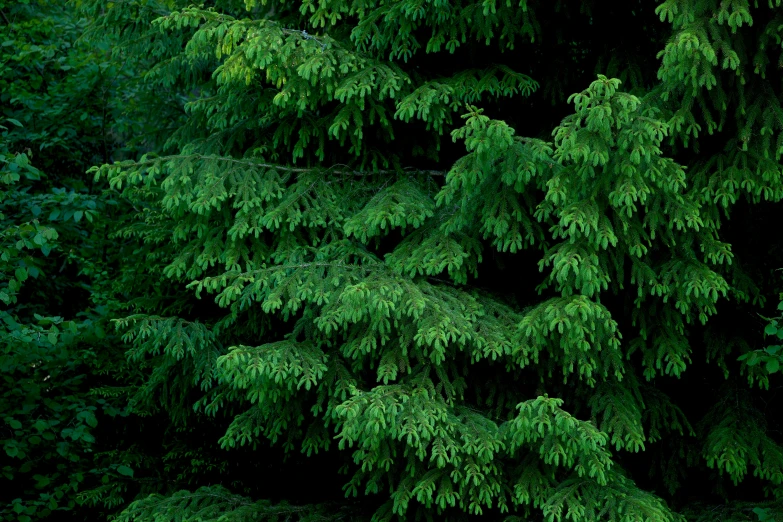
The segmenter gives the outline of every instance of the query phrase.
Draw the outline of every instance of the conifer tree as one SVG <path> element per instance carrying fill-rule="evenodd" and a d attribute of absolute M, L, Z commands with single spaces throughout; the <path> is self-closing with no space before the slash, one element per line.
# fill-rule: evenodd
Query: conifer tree
<path fill-rule="evenodd" d="M 78 2 L 93 26 L 85 35 L 113 34 L 115 60 L 133 60 L 144 92 L 154 92 L 185 114 L 161 119 L 166 141 L 152 143 L 136 158 L 106 163 L 91 170 L 130 210 L 110 224 L 112 240 L 134 255 L 118 263 L 111 292 L 131 309 L 115 321 L 133 365 L 145 374 L 130 400 L 135 413 L 167 416 L 173 425 L 219 444 L 227 461 L 285 455 L 296 473 L 341 474 L 346 496 L 265 489 L 276 477 L 257 478 L 245 467 L 221 481 L 140 497 L 121 512 L 119 520 L 245 520 L 281 517 L 306 520 L 370 516 L 375 520 L 461 520 L 481 515 L 509 520 L 584 521 L 783 520 L 783 452 L 773 391 L 781 385 L 777 351 L 764 342 L 756 315 L 781 289 L 773 269 L 783 266 L 778 242 L 767 231 L 780 218 L 782 132 L 780 50 L 783 9 L 778 2 L 668 0 L 661 3 L 440 1 L 398 0 L 218 1 L 196 7 L 175 1 L 135 0 L 114 3 Z M 153 474 L 153 463 L 138 461 L 135 477 Z"/>

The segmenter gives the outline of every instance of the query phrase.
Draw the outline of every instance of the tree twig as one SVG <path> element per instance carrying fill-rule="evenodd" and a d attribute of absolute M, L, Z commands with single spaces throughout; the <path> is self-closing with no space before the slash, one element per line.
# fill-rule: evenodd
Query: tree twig
<path fill-rule="evenodd" d="M 232 163 L 246 166 L 271 169 L 289 173 L 300 174 L 319 170 L 323 170 L 333 174 L 341 175 L 362 176 L 390 174 L 394 174 L 402 172 L 413 172 L 433 176 L 444 176 L 445 172 L 441 171 L 411 168 L 395 169 L 387 169 L 366 171 L 356 170 L 334 170 L 334 167 L 320 168 L 316 167 L 302 168 L 296 168 L 249 160 L 236 159 L 231 157 L 219 156 L 209 156 L 198 154 L 190 155 L 174 155 L 158 157 L 135 162 L 119 162 L 114 164 L 121 167 L 142 166 L 149 165 L 158 162 L 168 161 L 180 159 L 187 159 L 208 160 Z"/>

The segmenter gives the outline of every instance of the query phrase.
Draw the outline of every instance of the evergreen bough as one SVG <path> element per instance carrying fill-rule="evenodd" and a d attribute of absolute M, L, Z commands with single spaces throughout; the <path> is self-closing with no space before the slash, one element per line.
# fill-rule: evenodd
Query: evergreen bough
<path fill-rule="evenodd" d="M 129 310 L 114 321 L 144 382 L 132 385 L 130 408 L 139 415 L 165 415 L 177 431 L 213 434 L 222 449 L 247 455 L 329 456 L 314 473 L 346 473 L 344 492 L 363 501 L 338 507 L 303 491 L 287 492 L 292 505 L 266 496 L 250 476 L 233 477 L 235 492 L 217 482 L 138 498 L 118 515 L 118 520 L 183 520 L 332 519 L 373 513 L 373 520 L 459 520 L 481 515 L 510 520 L 654 522 L 689 520 L 783 520 L 783 451 L 773 393 L 779 386 L 780 350 L 762 345 L 752 315 L 782 288 L 772 269 L 783 266 L 779 245 L 766 231 L 779 220 L 783 117 L 780 109 L 783 8 L 779 2 L 668 0 L 655 7 L 647 3 L 446 1 L 224 1 L 189 7 L 176 1 L 132 0 L 110 4 L 85 0 L 77 4 L 93 23 L 83 38 L 112 35 L 114 59 L 132 63 L 142 91 L 182 107 L 184 115 L 166 118 L 165 142 L 150 141 L 137 158 L 105 163 L 90 170 L 128 210 L 111 223 L 111 240 L 133 254 L 117 260 L 110 293 Z M 154 463 L 141 460 L 135 475 L 153 474 Z M 771 320 L 766 335 L 777 335 L 777 320 Z"/>

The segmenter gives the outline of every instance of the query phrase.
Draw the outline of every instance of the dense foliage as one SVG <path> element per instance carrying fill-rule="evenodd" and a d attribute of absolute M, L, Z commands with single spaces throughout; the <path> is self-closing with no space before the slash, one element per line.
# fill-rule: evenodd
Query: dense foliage
<path fill-rule="evenodd" d="M 106 123 L 113 108 L 106 93 L 112 88 L 107 76 L 114 72 L 103 51 L 72 47 L 85 22 L 77 23 L 70 7 L 0 1 L 0 10 L 7 25 L 0 26 L 0 126 L 0 320 L 0 435 L 5 457 L 0 465 L 3 474 L 0 519 L 30 521 L 76 507 L 77 495 L 114 478 L 133 474 L 123 455 L 101 456 L 94 452 L 100 448 L 114 449 L 113 441 L 95 442 L 98 418 L 119 418 L 128 414 L 123 403 L 91 394 L 108 373 L 121 373 L 124 360 L 122 352 L 102 353 L 102 345 L 111 339 L 107 302 L 99 297 L 108 280 L 109 253 L 104 242 L 112 198 L 105 198 L 83 172 L 92 164 L 111 159 L 105 152 L 112 146 Z M 105 497 L 111 503 L 108 487 Z"/>
<path fill-rule="evenodd" d="M 175 0 L 0 2 L 0 301 L 0 440 L 5 454 L 0 518 L 21 521 L 68 516 L 124 521 L 169 520 L 512 520 L 658 522 L 688 520 L 783 521 L 782 340 L 783 245 L 773 232 L 783 197 L 783 7 L 778 0 L 667 0 L 662 2 L 407 0 L 216 1 L 197 6 Z"/>

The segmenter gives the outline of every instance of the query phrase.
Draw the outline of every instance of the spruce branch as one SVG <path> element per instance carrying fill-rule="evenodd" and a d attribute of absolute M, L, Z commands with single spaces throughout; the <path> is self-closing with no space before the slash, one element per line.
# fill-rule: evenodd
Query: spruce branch
<path fill-rule="evenodd" d="M 206 161 L 225 162 L 250 167 L 272 169 L 283 172 L 299 174 L 321 171 L 344 176 L 368 177 L 366 176 L 398 174 L 404 172 L 440 177 L 445 176 L 445 172 L 436 170 L 408 167 L 400 169 L 364 170 L 334 170 L 338 166 L 348 166 L 343 164 L 338 164 L 331 167 L 323 168 L 314 167 L 302 168 L 288 167 L 259 161 L 245 160 L 225 156 L 194 154 L 181 154 L 175 155 L 162 156 L 134 161 L 115 162 L 112 166 L 126 168 L 143 167 L 167 161 L 193 159 Z"/>

